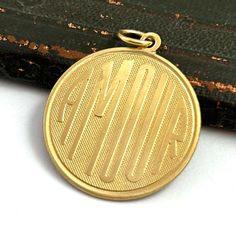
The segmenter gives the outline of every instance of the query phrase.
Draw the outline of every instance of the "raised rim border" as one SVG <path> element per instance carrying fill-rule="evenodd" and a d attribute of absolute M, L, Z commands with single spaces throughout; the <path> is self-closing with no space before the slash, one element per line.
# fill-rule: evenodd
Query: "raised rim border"
<path fill-rule="evenodd" d="M 87 56 L 75 63 L 68 69 L 66 70 L 56 83 L 51 91 L 47 101 L 44 113 L 43 124 L 43 130 L 45 143 L 51 159 L 53 163 L 64 178 L 75 187 L 88 194 L 97 197 L 104 199 L 115 200 L 129 200 L 141 198 L 152 194 L 158 191 L 166 185 L 175 179 L 184 169 L 188 163 L 191 159 L 194 152 L 196 148 L 199 138 L 201 126 L 201 116 L 199 103 L 195 92 L 190 83 L 185 76 L 177 67 L 167 60 L 159 55 L 142 50 L 124 47 L 118 48 L 111 48 L 107 49 L 91 54 Z M 180 77 L 182 82 L 186 87 L 189 92 L 194 107 L 195 115 L 195 129 L 193 139 L 190 145 L 190 147 L 186 154 L 186 156 L 179 166 L 177 170 L 173 171 L 161 181 L 155 182 L 151 184 L 144 187 L 132 190 L 124 191 L 114 191 L 106 190 L 94 187 L 81 180 L 75 176 L 66 168 L 57 155 L 57 153 L 54 149 L 54 146 L 50 137 L 49 124 L 50 113 L 54 97 L 63 82 L 64 77 L 69 73 L 76 67 L 83 64 L 89 60 L 91 60 L 100 55 L 111 52 L 136 52 L 134 53 L 140 52 L 159 60 L 166 64 L 169 67 Z"/>

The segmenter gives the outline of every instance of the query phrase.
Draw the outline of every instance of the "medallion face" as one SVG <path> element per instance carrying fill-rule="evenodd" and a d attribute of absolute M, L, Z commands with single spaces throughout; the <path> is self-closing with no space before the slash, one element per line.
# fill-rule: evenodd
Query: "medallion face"
<path fill-rule="evenodd" d="M 82 191 L 101 198 L 117 200 L 125 200 L 143 197 L 157 191 L 176 177 L 184 168 L 191 158 L 196 146 L 199 137 L 200 127 L 200 111 L 198 102 L 193 89 L 187 79 L 175 66 L 165 59 L 155 54 L 140 49 L 122 48 L 115 48 L 101 51 L 88 56 L 76 63 L 63 74 L 51 92 L 46 108 L 44 120 L 44 131 L 45 141 L 52 160 L 58 169 L 67 180 Z"/>

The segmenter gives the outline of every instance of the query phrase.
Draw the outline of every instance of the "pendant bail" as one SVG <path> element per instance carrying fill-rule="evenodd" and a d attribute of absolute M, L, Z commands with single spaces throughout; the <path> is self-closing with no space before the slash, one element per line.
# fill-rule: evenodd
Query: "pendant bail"
<path fill-rule="evenodd" d="M 159 35 L 155 33 L 151 32 L 149 32 L 145 33 L 140 31 L 128 29 L 120 29 L 117 35 L 118 37 L 119 38 L 126 43 L 137 46 L 140 48 L 142 48 L 147 51 L 152 52 L 154 52 L 160 47 L 161 43 L 161 39 Z"/>

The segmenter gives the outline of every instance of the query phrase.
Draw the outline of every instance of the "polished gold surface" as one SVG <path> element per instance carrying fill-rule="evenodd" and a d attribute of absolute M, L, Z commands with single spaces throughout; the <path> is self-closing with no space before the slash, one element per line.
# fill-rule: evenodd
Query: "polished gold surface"
<path fill-rule="evenodd" d="M 191 158 L 196 146 L 200 130 L 200 114 L 199 105 L 195 93 L 186 78 L 173 64 L 161 57 L 142 49 L 116 48 L 101 51 L 88 56 L 76 63 L 64 73 L 51 92 L 46 108 L 44 120 L 44 131 L 45 141 L 52 160 L 58 169 L 67 180 L 82 191 L 101 198 L 116 200 L 125 200 L 143 197 L 157 191 L 176 177 L 184 168 Z"/>

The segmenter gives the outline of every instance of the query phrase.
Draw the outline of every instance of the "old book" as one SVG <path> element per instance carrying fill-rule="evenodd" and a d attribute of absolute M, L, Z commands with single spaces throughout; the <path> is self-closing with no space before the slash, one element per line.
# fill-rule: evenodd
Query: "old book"
<path fill-rule="evenodd" d="M 36 1 L 28 0 L 15 1 L 1 0 L 0 5 L 0 72 L 5 78 L 22 82 L 41 87 L 50 89 L 65 70 L 76 61 L 89 54 L 102 49 L 113 47 L 124 46 L 116 37 L 116 32 L 122 28 L 136 29 L 145 32 L 150 31 L 158 33 L 162 39 L 162 45 L 157 53 L 167 58 L 181 69 L 187 76 L 198 96 L 201 105 L 203 124 L 213 126 L 236 130 L 236 4 L 236 0 L 227 0 L 223 1 L 217 0 L 183 0 L 179 1 L 161 0 L 71 0 L 66 1 L 40 0 Z"/>

